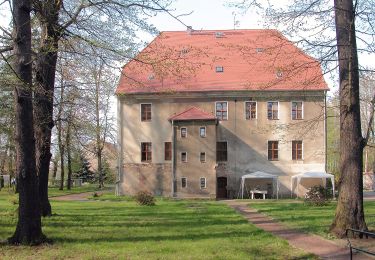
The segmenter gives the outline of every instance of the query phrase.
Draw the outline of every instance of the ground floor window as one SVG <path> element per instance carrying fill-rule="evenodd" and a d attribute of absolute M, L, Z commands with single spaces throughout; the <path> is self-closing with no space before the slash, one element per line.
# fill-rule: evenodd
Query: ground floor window
<path fill-rule="evenodd" d="M 202 177 L 200 179 L 200 187 L 201 189 L 205 189 L 206 187 L 206 178 Z"/>
<path fill-rule="evenodd" d="M 186 188 L 187 186 L 187 178 L 186 177 L 182 177 L 181 180 L 181 186 L 182 188 Z"/>
<path fill-rule="evenodd" d="M 152 143 L 150 142 L 142 142 L 141 145 L 141 161 L 144 162 L 151 162 L 152 160 Z"/>

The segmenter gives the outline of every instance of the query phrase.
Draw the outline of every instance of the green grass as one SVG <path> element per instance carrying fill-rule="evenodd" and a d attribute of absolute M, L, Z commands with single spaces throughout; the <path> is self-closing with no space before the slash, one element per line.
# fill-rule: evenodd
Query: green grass
<path fill-rule="evenodd" d="M 258 200 L 250 203 L 250 207 L 257 209 L 258 211 L 266 214 L 288 226 L 305 232 L 312 233 L 328 238 L 333 238 L 328 231 L 334 217 L 336 205 L 336 202 L 332 202 L 325 206 L 317 207 L 307 205 L 300 201 L 290 200 L 269 201 L 263 202 Z M 365 201 L 364 203 L 366 224 L 367 223 L 369 230 L 375 230 L 375 201 Z"/>
<path fill-rule="evenodd" d="M 64 195 L 82 193 L 87 192 L 91 192 L 98 191 L 98 185 L 96 184 L 85 184 L 85 185 L 78 187 L 72 187 L 71 190 L 69 190 L 65 187 L 64 186 L 64 190 L 59 190 L 59 188 L 57 187 L 49 187 L 48 193 L 49 197 L 61 196 Z"/>
<path fill-rule="evenodd" d="M 189 200 L 174 201 L 170 200 L 157 200 L 157 205 L 151 207 L 139 206 L 133 201 L 121 200 L 113 202 L 109 195 L 107 200 L 99 201 L 75 202 L 52 201 L 54 216 L 43 219 L 43 232 L 54 241 L 54 245 L 45 245 L 34 248 L 22 247 L 0 246 L 0 259 L 314 259 L 313 256 L 290 247 L 287 242 L 261 230 L 250 224 L 241 216 L 224 204 L 215 201 Z M 0 239 L 4 239 L 10 236 L 15 229 L 16 219 L 14 215 L 15 206 L 11 205 L 8 194 L 0 193 Z"/>

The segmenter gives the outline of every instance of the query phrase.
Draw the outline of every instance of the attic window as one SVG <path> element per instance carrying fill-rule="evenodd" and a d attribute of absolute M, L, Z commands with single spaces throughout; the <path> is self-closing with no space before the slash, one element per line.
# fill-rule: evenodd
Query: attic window
<path fill-rule="evenodd" d="M 283 72 L 280 70 L 279 69 L 276 73 L 277 78 L 282 78 L 283 76 Z"/>
<path fill-rule="evenodd" d="M 223 38 L 225 34 L 222 32 L 215 32 L 215 37 L 218 38 Z"/>
<path fill-rule="evenodd" d="M 262 53 L 264 50 L 264 48 L 256 48 L 256 52 L 258 53 Z"/>
<path fill-rule="evenodd" d="M 185 48 L 184 47 L 181 51 L 181 54 L 187 54 L 189 51 L 189 49 Z"/>
<path fill-rule="evenodd" d="M 223 66 L 216 66 L 215 70 L 216 70 L 217 73 L 222 73 L 224 70 Z"/>
<path fill-rule="evenodd" d="M 155 78 L 154 74 L 150 74 L 148 77 L 148 80 L 153 80 Z"/>

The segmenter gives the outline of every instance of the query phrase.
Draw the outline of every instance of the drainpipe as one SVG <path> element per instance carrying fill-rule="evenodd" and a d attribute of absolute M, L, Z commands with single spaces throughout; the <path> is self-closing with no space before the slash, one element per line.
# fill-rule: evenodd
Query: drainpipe
<path fill-rule="evenodd" d="M 329 171 L 328 170 L 327 165 L 327 121 L 327 104 L 326 97 L 327 91 L 324 91 L 324 140 L 325 158 L 325 172 Z"/>
<path fill-rule="evenodd" d="M 173 119 L 172 121 L 172 179 L 171 186 L 172 184 L 171 191 L 171 195 L 172 197 L 176 197 L 176 193 L 175 189 L 176 185 L 175 186 L 176 180 L 176 176 L 175 172 L 176 166 L 175 146 L 175 138 L 176 140 L 175 133 L 175 127 Z"/>

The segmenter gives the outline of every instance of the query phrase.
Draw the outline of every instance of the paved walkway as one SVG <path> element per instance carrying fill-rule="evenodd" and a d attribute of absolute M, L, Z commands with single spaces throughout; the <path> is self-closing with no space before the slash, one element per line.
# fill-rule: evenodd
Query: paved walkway
<path fill-rule="evenodd" d="M 258 212 L 254 209 L 248 207 L 249 202 L 244 202 L 232 200 L 223 201 L 244 216 L 249 221 L 259 228 L 262 229 L 288 241 L 290 245 L 316 255 L 323 259 L 342 260 L 346 260 L 350 259 L 350 250 L 344 245 L 340 245 L 316 235 L 306 234 L 299 231 L 288 228 L 267 216 Z M 353 254 L 353 259 L 356 260 L 375 259 L 359 254 Z"/>

